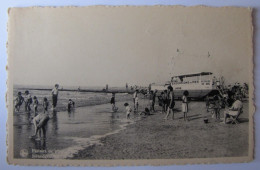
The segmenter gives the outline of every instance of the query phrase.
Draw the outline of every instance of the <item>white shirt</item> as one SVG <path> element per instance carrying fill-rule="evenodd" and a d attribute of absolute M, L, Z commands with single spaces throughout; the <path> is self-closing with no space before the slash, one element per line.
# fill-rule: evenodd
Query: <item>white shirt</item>
<path fill-rule="evenodd" d="M 133 95 L 133 98 L 136 98 L 137 97 L 137 93 L 136 91 Z"/>
<path fill-rule="evenodd" d="M 233 104 L 231 108 L 233 110 L 239 111 L 240 110 L 243 108 L 243 105 L 241 101 L 240 100 L 236 100 Z"/>
<path fill-rule="evenodd" d="M 27 94 L 25 97 L 25 101 L 27 101 L 31 98 L 31 94 Z"/>
<path fill-rule="evenodd" d="M 135 98 L 135 103 L 138 103 L 138 97 Z"/>
<path fill-rule="evenodd" d="M 184 96 L 183 95 L 182 100 L 183 103 L 187 103 L 187 98 L 188 97 Z"/>
<path fill-rule="evenodd" d="M 130 114 L 131 110 L 131 107 L 129 106 L 127 106 L 126 109 L 127 114 Z"/>
<path fill-rule="evenodd" d="M 54 88 L 53 90 L 52 88 L 52 94 L 54 95 L 58 95 L 58 89 Z"/>

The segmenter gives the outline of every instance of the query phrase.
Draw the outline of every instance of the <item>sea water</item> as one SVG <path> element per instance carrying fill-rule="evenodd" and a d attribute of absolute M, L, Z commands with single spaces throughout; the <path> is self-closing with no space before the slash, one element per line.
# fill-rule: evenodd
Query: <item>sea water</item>
<path fill-rule="evenodd" d="M 111 105 L 105 102 L 112 96 L 102 93 L 85 93 L 63 92 L 58 95 L 62 102 L 58 101 L 60 105 L 65 107 L 68 97 L 78 101 L 83 100 L 87 103 L 92 103 L 91 106 L 81 107 L 77 107 L 70 112 L 64 111 L 53 112 L 53 117 L 48 121 L 46 129 L 46 139 L 36 140 L 29 137 L 34 134 L 34 127 L 31 121 L 32 115 L 25 112 L 22 107 L 20 112 L 14 112 L 13 116 L 14 120 L 13 126 L 14 136 L 14 158 L 27 158 L 48 159 L 57 158 L 59 159 L 70 158 L 80 150 L 95 144 L 97 145 L 101 144 L 100 139 L 105 136 L 117 133 L 128 125 L 135 122 L 132 120 L 125 120 L 125 111 L 122 103 L 118 102 L 119 108 L 116 113 L 112 112 Z M 41 101 L 44 96 L 50 97 L 50 91 L 31 90 L 30 92 L 32 96 L 36 95 Z M 100 99 L 104 100 L 104 104 L 94 105 L 96 99 L 97 103 Z M 14 95 L 15 95 L 19 89 L 14 89 Z M 129 94 L 120 94 L 124 96 Z"/>

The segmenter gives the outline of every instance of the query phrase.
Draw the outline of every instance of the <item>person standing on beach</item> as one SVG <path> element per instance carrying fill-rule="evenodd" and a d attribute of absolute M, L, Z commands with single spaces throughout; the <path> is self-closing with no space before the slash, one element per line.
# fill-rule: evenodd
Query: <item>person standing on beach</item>
<path fill-rule="evenodd" d="M 133 95 L 133 98 L 134 108 L 135 110 L 135 104 L 136 98 L 138 95 L 138 89 L 136 89 Z"/>
<path fill-rule="evenodd" d="M 162 91 L 160 96 L 158 96 L 158 102 L 160 107 L 161 105 L 162 111 L 161 109 L 161 113 L 164 113 L 165 112 L 164 108 L 165 110 L 164 105 L 165 105 L 163 99 L 164 91 L 163 93 Z"/>
<path fill-rule="evenodd" d="M 164 90 L 163 94 L 162 95 L 163 109 L 163 113 L 166 113 L 167 112 L 168 104 L 168 97 L 167 90 Z"/>
<path fill-rule="evenodd" d="M 156 98 L 157 90 L 155 90 L 152 97 L 152 106 L 154 113 L 155 111 L 155 102 Z"/>
<path fill-rule="evenodd" d="M 218 95 L 215 95 L 214 98 L 214 112 L 212 116 L 213 118 L 215 114 L 215 117 L 218 121 L 220 118 L 220 111 L 221 107 L 220 98 Z"/>
<path fill-rule="evenodd" d="M 169 101 L 168 106 L 167 113 L 164 119 L 166 119 L 167 120 L 170 113 L 172 112 L 172 119 L 174 119 L 174 110 L 173 112 L 174 106 L 175 105 L 174 98 L 173 87 L 172 86 L 168 86 L 167 90 L 169 95 Z"/>
<path fill-rule="evenodd" d="M 188 111 L 188 101 L 187 97 L 189 94 L 189 93 L 186 89 L 183 93 L 182 102 L 182 111 L 184 115 L 184 121 L 188 121 L 187 113 Z"/>
<path fill-rule="evenodd" d="M 56 83 L 54 89 L 53 87 L 51 94 L 52 92 L 52 103 L 53 101 L 52 105 L 53 109 L 55 109 L 57 104 L 58 98 L 59 89 L 58 91 L 59 85 L 57 84 Z"/>
<path fill-rule="evenodd" d="M 153 91 L 151 91 L 150 98 L 150 111 L 151 111 L 155 112 L 155 108 L 154 105 L 155 107 L 155 102 L 157 90 Z"/>
<path fill-rule="evenodd" d="M 25 92 L 25 101 L 24 99 L 25 103 L 25 111 L 31 112 L 29 111 L 31 111 L 31 107 L 30 106 L 32 103 L 32 99 L 31 95 L 27 89 Z"/>
<path fill-rule="evenodd" d="M 210 103 L 210 99 L 208 94 L 205 98 L 206 103 L 206 107 L 208 113 L 209 111 Z"/>
<path fill-rule="evenodd" d="M 154 113 L 153 100 L 154 93 L 152 89 L 150 92 L 149 98 L 150 110 L 151 111 L 153 111 Z"/>
<path fill-rule="evenodd" d="M 139 101 L 137 100 L 139 100 L 137 96 L 135 99 L 135 108 L 134 112 L 137 113 L 138 113 Z"/>

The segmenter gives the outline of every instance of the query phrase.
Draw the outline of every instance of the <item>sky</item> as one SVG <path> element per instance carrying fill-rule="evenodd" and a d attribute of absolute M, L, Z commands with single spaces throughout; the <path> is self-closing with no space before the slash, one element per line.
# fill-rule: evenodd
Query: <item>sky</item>
<path fill-rule="evenodd" d="M 251 13 L 247 8 L 233 8 L 229 10 L 217 8 L 190 8 L 178 7 L 172 8 L 166 7 L 134 8 L 136 7 L 126 8 L 89 7 L 87 8 L 52 8 L 14 9 L 9 13 L 10 18 L 8 27 L 9 33 L 8 47 L 9 65 L 13 71 L 13 83 L 24 85 L 52 85 L 58 83 L 62 86 L 106 86 L 124 86 L 125 84 L 147 86 L 151 83 L 163 83 L 170 80 L 173 75 L 207 71 L 212 72 L 217 76 L 224 76 L 227 83 L 241 82 L 248 82 L 252 65 Z"/>

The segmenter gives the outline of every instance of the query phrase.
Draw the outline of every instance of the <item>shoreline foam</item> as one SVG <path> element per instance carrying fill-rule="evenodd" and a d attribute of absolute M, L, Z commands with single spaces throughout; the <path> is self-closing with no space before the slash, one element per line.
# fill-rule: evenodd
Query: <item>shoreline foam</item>
<path fill-rule="evenodd" d="M 103 135 L 94 135 L 88 138 L 70 137 L 63 137 L 64 140 L 73 140 L 73 142 L 77 143 L 76 146 L 70 146 L 70 147 L 59 150 L 56 150 L 55 153 L 47 154 L 45 156 L 51 159 L 69 159 L 75 157 L 73 156 L 79 152 L 79 151 L 94 145 L 102 145 L 101 139 L 107 137 L 107 136 L 116 134 L 127 128 L 127 126 L 134 124 L 137 120 L 128 120 L 120 119 L 120 123 L 125 123 L 123 124 L 119 124 L 119 126 L 120 128 L 115 130 L 111 132 L 109 132 Z"/>

